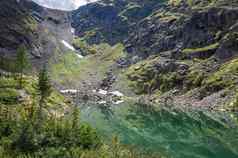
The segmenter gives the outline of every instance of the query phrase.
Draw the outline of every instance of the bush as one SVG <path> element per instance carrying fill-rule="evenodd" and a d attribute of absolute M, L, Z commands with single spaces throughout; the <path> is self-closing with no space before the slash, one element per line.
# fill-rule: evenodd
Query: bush
<path fill-rule="evenodd" d="M 0 103 L 9 105 L 10 104 L 15 104 L 17 101 L 19 97 L 19 93 L 14 89 L 9 88 L 1 89 L 0 87 Z"/>
<path fill-rule="evenodd" d="M 5 121 L 1 120 L 0 125 L 0 135 L 1 133 L 0 142 L 0 147 L 2 147 L 7 154 L 18 157 L 21 153 L 33 155 L 36 154 L 41 155 L 41 154 L 45 155 L 46 154 L 50 157 L 55 157 L 65 155 L 65 151 L 69 151 L 73 148 L 83 150 L 89 150 L 96 149 L 101 143 L 96 131 L 89 126 L 85 124 L 80 125 L 73 128 L 72 126 L 71 119 L 67 118 L 63 118 L 59 119 L 47 119 L 42 122 L 42 127 L 39 129 L 35 129 L 35 121 L 29 120 L 21 120 L 15 121 L 5 119 Z"/>

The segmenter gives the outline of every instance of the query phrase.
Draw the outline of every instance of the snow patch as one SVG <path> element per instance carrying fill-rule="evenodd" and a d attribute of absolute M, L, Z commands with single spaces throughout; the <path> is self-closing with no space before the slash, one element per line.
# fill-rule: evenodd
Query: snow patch
<path fill-rule="evenodd" d="M 122 97 L 124 96 L 124 94 L 118 91 L 112 91 L 114 92 L 111 92 L 109 93 L 115 96 Z"/>
<path fill-rule="evenodd" d="M 109 93 L 107 91 L 100 89 L 99 89 L 98 93 L 103 95 L 107 95 Z"/>
<path fill-rule="evenodd" d="M 65 90 L 61 90 L 59 91 L 63 94 L 75 94 L 79 91 L 75 89 L 67 89 Z"/>
<path fill-rule="evenodd" d="M 119 100 L 115 102 L 112 103 L 116 105 L 123 103 L 125 102 L 123 100 Z"/>
<path fill-rule="evenodd" d="M 81 59 L 84 58 L 82 55 L 78 54 L 76 54 L 77 57 Z"/>
<path fill-rule="evenodd" d="M 98 104 L 106 104 L 108 102 L 104 101 L 99 101 Z"/>
<path fill-rule="evenodd" d="M 70 44 L 64 40 L 61 41 L 61 42 L 64 46 L 73 51 L 76 51 L 74 47 Z"/>

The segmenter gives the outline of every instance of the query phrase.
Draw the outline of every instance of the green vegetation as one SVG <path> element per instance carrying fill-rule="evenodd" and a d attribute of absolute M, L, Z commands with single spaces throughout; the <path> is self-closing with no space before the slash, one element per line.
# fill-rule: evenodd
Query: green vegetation
<path fill-rule="evenodd" d="M 186 83 L 188 87 L 186 87 L 190 89 L 195 87 L 199 87 L 201 86 L 203 81 L 206 77 L 206 75 L 204 71 L 202 70 L 198 70 L 194 69 L 190 71 L 186 78 L 187 79 Z"/>
<path fill-rule="evenodd" d="M 194 59 L 190 65 L 190 67 L 187 74 L 184 82 L 185 86 L 188 90 L 199 87 L 201 87 L 204 80 L 208 77 L 210 69 L 215 63 L 214 62 L 212 59 L 208 59 L 204 60 Z"/>
<path fill-rule="evenodd" d="M 23 74 L 29 67 L 29 62 L 27 56 L 27 51 L 25 47 L 24 46 L 20 46 L 17 51 L 16 66 L 16 72 L 20 73 L 19 74 L 19 87 L 22 88 L 23 80 Z"/>
<path fill-rule="evenodd" d="M 0 102 L 4 104 L 9 105 L 13 104 L 17 102 L 19 96 L 19 92 L 17 90 L 10 88 L 1 88 L 0 91 Z"/>
<path fill-rule="evenodd" d="M 202 1 L 198 2 L 200 1 L 192 0 L 169 0 L 169 4 L 176 6 L 180 5 L 183 1 L 184 2 L 187 3 L 190 7 L 194 8 L 207 6 L 211 6 L 217 3 L 219 0 L 204 0 L 205 2 L 205 3 Z"/>
<path fill-rule="evenodd" d="M 107 144 L 103 144 L 96 131 L 87 124 L 80 122 L 78 108 L 73 108 L 69 104 L 70 102 L 52 88 L 49 83 L 50 79 L 46 72 L 46 68 L 40 72 L 38 80 L 32 77 L 26 76 L 24 78 L 23 86 L 21 90 L 17 89 L 17 80 L 12 76 L 1 77 L 0 80 L 0 147 L 0 158 L 56 158 L 60 157 L 65 158 L 134 158 L 144 157 L 156 158 L 160 157 L 156 155 L 144 154 L 126 146 L 121 145 L 117 137 L 113 138 L 112 142 Z M 44 101 L 41 105 L 42 95 Z"/>
<path fill-rule="evenodd" d="M 11 59 L 1 56 L 0 57 L 0 68 L 7 71 L 14 72 L 16 71 L 16 64 L 15 60 Z"/>
<path fill-rule="evenodd" d="M 150 13 L 151 15 L 151 10 L 147 8 L 145 8 L 137 3 L 136 3 L 130 2 L 132 3 L 128 3 L 124 10 L 122 10 L 119 14 L 119 15 L 124 21 L 129 23 L 130 22 L 141 19 L 149 15 Z"/>
<path fill-rule="evenodd" d="M 238 78 L 237 79 L 238 73 L 237 75 L 238 69 L 238 59 L 234 59 L 230 61 L 229 61 L 221 66 L 220 69 L 216 72 L 210 75 L 203 83 L 204 86 L 210 91 L 218 91 L 225 88 L 234 88 L 235 84 L 236 85 Z"/>
<path fill-rule="evenodd" d="M 0 59 L 0 69 L 2 69 L 6 71 L 11 72 L 17 74 L 16 76 L 18 76 L 18 82 L 19 88 L 22 88 L 23 83 L 23 79 L 24 73 L 28 72 L 29 69 L 30 71 L 30 63 L 28 59 L 27 54 L 28 54 L 26 48 L 24 46 L 20 46 L 17 50 L 17 54 L 16 59 L 9 59 L 1 56 Z"/>
<path fill-rule="evenodd" d="M 165 92 L 175 87 L 182 81 L 182 76 L 181 76 L 176 72 L 169 71 L 169 72 L 161 70 L 162 71 L 157 70 L 155 65 L 158 64 L 159 57 L 153 59 L 140 62 L 138 64 L 131 66 L 127 72 L 126 73 L 128 78 L 131 82 L 130 85 L 134 90 L 137 94 L 152 94 L 153 91 L 158 90 Z"/>
<path fill-rule="evenodd" d="M 210 57 L 214 54 L 216 49 L 219 47 L 219 43 L 213 43 L 215 44 L 211 44 L 211 45 L 199 48 L 187 48 L 183 50 L 182 51 L 182 55 L 183 57 L 181 58 L 193 58 L 206 59 Z"/>
<path fill-rule="evenodd" d="M 38 79 L 38 89 L 40 93 L 42 99 L 46 99 L 46 97 L 48 97 L 51 93 L 51 87 L 52 89 L 50 82 L 49 76 L 45 65 L 42 70 L 39 72 Z"/>
<path fill-rule="evenodd" d="M 118 44 L 114 46 L 111 46 L 107 44 L 103 43 L 99 45 L 94 45 L 90 48 L 98 51 L 81 59 L 74 53 L 76 52 L 68 52 L 62 55 L 56 63 L 51 65 L 51 72 L 52 76 L 56 81 L 62 85 L 73 86 L 74 88 L 76 84 L 80 81 L 94 80 L 97 79 L 98 81 L 103 78 L 105 74 L 115 62 L 119 58 L 124 56 L 123 49 L 124 48 L 122 44 Z M 93 73 L 93 77 L 91 76 Z"/>
<path fill-rule="evenodd" d="M 71 101 L 67 99 L 58 92 L 51 86 L 50 79 L 47 69 L 44 67 L 39 73 L 38 78 L 25 75 L 22 76 L 22 86 L 20 90 L 18 87 L 18 79 L 14 74 L 16 73 L 6 72 L 2 73 L 0 80 L 0 157 L 5 158 L 56 158 L 60 157 L 65 158 L 119 158 L 160 157 L 156 155 L 144 154 L 132 148 L 120 144 L 120 143 L 117 137 L 113 138 L 112 142 L 106 144 L 102 142 L 96 131 L 88 125 L 80 121 L 79 114 L 79 109 L 75 106 L 71 106 Z M 122 45 L 111 47 L 105 44 L 106 45 L 94 46 L 100 50 L 107 50 L 92 60 L 90 57 L 83 64 L 79 59 L 74 52 L 69 52 L 63 56 L 58 64 L 54 65 L 55 70 L 60 69 L 58 70 L 66 73 L 62 76 L 72 75 L 79 70 L 80 67 L 85 64 L 84 71 L 88 65 L 92 64 L 90 68 L 94 67 L 101 59 L 106 63 L 105 67 L 98 67 L 102 74 L 105 73 L 114 61 L 123 55 L 123 49 Z M 27 59 L 23 54 L 23 58 L 17 58 L 16 62 L 21 62 L 17 60 Z M 52 75 L 57 75 L 55 71 Z"/>
<path fill-rule="evenodd" d="M 129 17 L 133 17 L 133 15 L 137 15 L 135 14 L 139 11 L 138 10 L 142 9 L 140 5 L 132 3 L 129 3 L 126 8 L 126 10 L 125 8 L 122 12 L 121 11 L 119 15 L 125 17 L 125 18 Z"/>
<path fill-rule="evenodd" d="M 84 56 L 88 55 L 95 54 L 97 53 L 96 49 L 88 45 L 86 41 L 84 39 L 80 38 L 75 38 L 73 41 L 73 45 L 75 48 L 80 50 Z M 91 34 L 93 34 L 92 32 Z"/>
<path fill-rule="evenodd" d="M 39 116 L 38 122 L 39 120 L 38 124 L 40 127 L 41 121 L 43 118 L 43 107 L 47 100 L 47 99 L 50 95 L 52 91 L 52 89 L 49 78 L 48 73 L 45 65 L 42 70 L 39 72 L 38 79 L 38 85 L 37 85 L 40 96 L 39 105 L 38 118 Z"/>
<path fill-rule="evenodd" d="M 70 82 L 75 83 L 80 70 L 79 64 L 81 59 L 78 58 L 75 52 L 71 51 L 70 51 L 60 56 L 59 57 L 58 61 L 56 63 L 52 62 L 51 62 L 52 64 L 50 65 L 51 69 L 50 70 L 52 78 L 58 83 L 63 84 L 72 83 Z"/>
<path fill-rule="evenodd" d="M 187 54 L 201 52 L 205 52 L 211 50 L 217 49 L 219 45 L 219 43 L 216 43 L 212 44 L 208 46 L 200 48 L 187 48 L 182 51 L 183 53 Z"/>
<path fill-rule="evenodd" d="M 163 12 L 157 11 L 159 12 L 155 12 L 151 14 L 151 15 L 147 17 L 147 19 L 149 18 L 150 20 L 155 18 L 159 18 L 161 22 L 165 22 L 168 23 L 172 21 L 177 20 L 183 16 L 184 16 L 184 15 L 180 13 L 175 13 L 167 11 L 169 12 Z"/>
<path fill-rule="evenodd" d="M 216 43 L 212 44 L 208 46 L 200 48 L 187 48 L 182 51 L 183 53 L 187 54 L 199 52 L 205 52 L 211 50 L 217 49 L 219 45 L 219 43 Z"/>
<path fill-rule="evenodd" d="M 42 117 L 40 121 L 37 112 L 37 107 L 29 105 L 24 107 L 18 108 L 20 113 L 17 112 L 14 108 L 1 105 L 0 134 L 0 157 L 6 158 L 25 157 L 41 157 L 46 158 L 67 157 L 78 158 L 82 155 L 84 151 L 95 150 L 100 144 L 100 140 L 96 133 L 92 128 L 85 124 L 79 124 L 76 126 L 72 126 L 72 119 L 69 114 L 69 116 L 63 116 L 58 118 L 57 115 Z M 39 129 L 38 125 L 39 120 L 41 124 Z"/>
<path fill-rule="evenodd" d="M 0 157 L 6 158 L 25 157 L 49 157 L 70 156 L 66 154 L 72 154 L 76 152 L 82 152 L 83 150 L 96 148 L 101 143 L 95 131 L 87 125 L 82 124 L 72 127 L 71 122 L 71 115 L 64 115 L 65 111 L 61 111 L 60 108 L 67 109 L 70 111 L 70 107 L 65 99 L 59 95 L 56 91 L 51 91 L 49 79 L 45 68 L 40 72 L 39 79 L 39 83 L 38 85 L 32 77 L 23 77 L 24 81 L 21 90 L 17 89 L 16 84 L 17 80 L 12 76 L 1 77 L 0 99 Z M 48 107 L 46 103 L 50 100 L 56 100 L 54 107 Z"/>
<path fill-rule="evenodd" d="M 236 90 L 236 94 L 234 100 L 231 101 L 230 105 L 229 105 L 231 110 L 237 111 L 238 109 L 238 93 Z"/>
<path fill-rule="evenodd" d="M 27 28 L 25 28 L 27 32 L 33 32 L 37 30 L 38 26 L 38 24 L 35 19 L 32 18 L 34 17 L 28 16 L 24 18 L 23 21 L 25 24 L 24 26 Z"/>

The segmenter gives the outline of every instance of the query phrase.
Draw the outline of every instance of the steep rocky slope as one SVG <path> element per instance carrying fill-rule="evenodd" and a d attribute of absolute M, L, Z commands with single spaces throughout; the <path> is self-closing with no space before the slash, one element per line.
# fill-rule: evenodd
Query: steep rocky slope
<path fill-rule="evenodd" d="M 38 92 L 35 74 L 40 69 L 46 64 L 49 66 L 58 62 L 62 54 L 67 54 L 68 50 L 62 43 L 62 40 L 68 41 L 72 41 L 72 36 L 70 21 L 70 16 L 69 12 L 48 9 L 44 8 L 29 0 L 1 0 L 0 3 L 0 77 L 0 102 L 1 106 L 7 106 L 11 105 L 16 111 L 27 105 L 35 104 L 38 100 Z M 28 56 L 31 63 L 32 69 L 29 73 L 23 76 L 23 87 L 19 89 L 19 84 L 17 78 L 17 74 L 13 74 L 17 68 L 16 55 L 17 49 L 23 44 L 27 49 Z M 71 102 L 52 87 L 52 92 L 47 103 L 48 113 L 56 113 L 63 116 L 64 114 L 70 106 Z"/>
<path fill-rule="evenodd" d="M 128 35 L 130 26 L 149 15 L 153 10 L 155 8 L 159 7 L 163 1 L 158 2 L 157 0 L 143 1 L 132 0 L 128 1 L 122 0 L 112 1 L 104 0 L 96 3 L 92 3 L 88 5 L 81 7 L 77 10 L 73 12 L 73 21 L 72 26 L 76 28 L 76 35 L 82 36 L 86 35 L 88 43 L 99 43 L 103 41 L 108 42 L 106 43 L 114 44 L 125 39 Z"/>
<path fill-rule="evenodd" d="M 114 73 L 117 77 L 116 83 L 113 84 L 114 88 L 128 91 L 128 88 L 123 89 L 122 86 L 128 87 L 137 94 L 142 95 L 148 95 L 153 102 L 159 102 L 164 99 L 172 98 L 176 103 L 181 105 L 190 104 L 196 106 L 213 108 L 220 105 L 225 106 L 234 102 L 238 79 L 237 72 L 238 68 L 237 55 L 237 26 L 238 14 L 237 1 L 232 1 L 216 0 L 218 1 L 184 0 L 157 1 L 151 0 L 147 1 L 101 0 L 101 1 L 84 6 L 73 12 L 73 21 L 72 26 L 76 29 L 76 33 L 80 38 L 76 40 L 79 48 L 82 48 L 82 43 L 86 41 L 88 48 L 94 44 L 107 43 L 112 46 L 119 43 L 124 45 L 124 54 L 116 59 L 108 71 L 115 71 L 115 65 L 120 73 Z"/>
<path fill-rule="evenodd" d="M 33 68 L 38 68 L 49 61 L 50 58 L 55 55 L 55 52 L 62 53 L 66 51 L 60 42 L 61 40 L 70 41 L 72 40 L 72 36 L 70 22 L 70 17 L 68 12 L 61 11 L 48 9 L 42 7 L 38 5 L 33 2 L 26 0 L 17 1 L 15 0 L 0 1 L 0 18 L 1 22 L 0 27 L 0 53 L 2 60 L 2 69 L 10 66 L 3 66 L 10 62 L 14 58 L 16 54 L 16 50 L 20 45 L 24 44 L 29 51 L 29 58 L 31 59 Z"/>

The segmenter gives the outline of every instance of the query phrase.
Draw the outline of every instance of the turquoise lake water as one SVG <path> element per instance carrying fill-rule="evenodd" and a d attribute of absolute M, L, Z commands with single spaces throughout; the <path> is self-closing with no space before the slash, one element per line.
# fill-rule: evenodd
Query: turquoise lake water
<path fill-rule="evenodd" d="M 97 105 L 81 106 L 81 118 L 83 122 L 86 122 L 96 128 L 99 133 L 106 141 L 116 135 L 120 138 L 121 143 L 130 145 L 136 147 L 141 150 L 146 151 L 159 153 L 169 158 L 238 158 L 238 122 L 236 118 L 238 114 L 234 113 L 217 112 L 213 112 L 193 110 L 173 110 L 153 108 L 149 106 L 141 106 L 128 103 L 119 105 L 109 106 Z"/>

